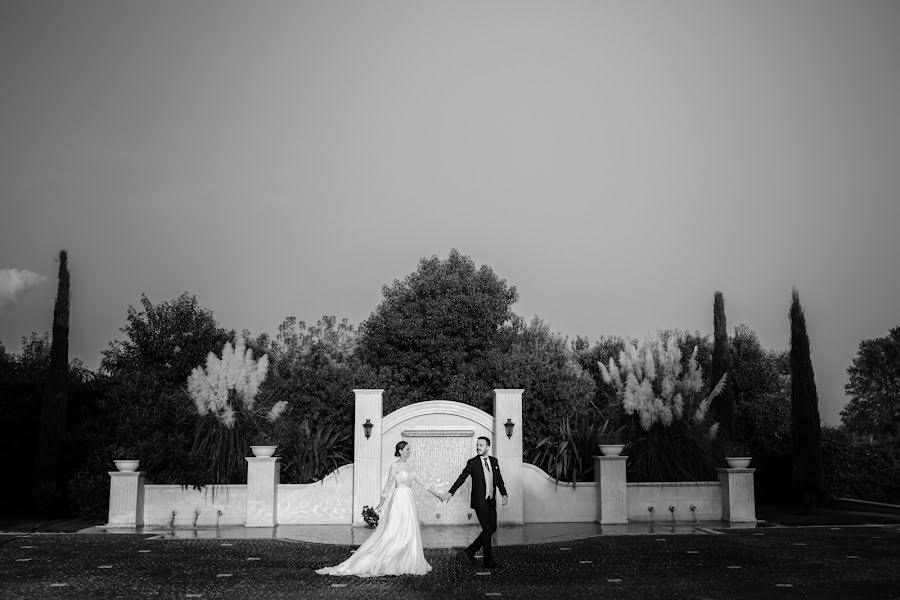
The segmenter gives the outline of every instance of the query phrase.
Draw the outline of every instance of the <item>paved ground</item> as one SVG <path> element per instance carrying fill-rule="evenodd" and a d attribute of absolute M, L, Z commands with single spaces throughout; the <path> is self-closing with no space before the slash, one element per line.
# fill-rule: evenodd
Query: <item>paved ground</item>
<path fill-rule="evenodd" d="M 900 516 L 823 508 L 813 513 L 800 509 L 759 506 L 756 515 L 765 521 L 756 529 L 720 530 L 712 534 L 673 535 L 664 528 L 652 535 L 597 535 L 584 539 L 565 539 L 554 531 L 534 543 L 506 536 L 511 543 L 496 550 L 504 568 L 489 571 L 456 562 L 454 548 L 427 549 L 426 557 L 435 569 L 428 576 L 367 579 L 316 576 L 314 569 L 339 562 L 350 554 L 353 544 L 330 545 L 279 539 L 163 539 L 154 535 L 74 533 L 98 523 L 64 519 L 47 521 L 0 517 L 0 598 L 361 598 L 553 598 L 714 598 L 857 598 L 900 598 Z"/>
<path fill-rule="evenodd" d="M 350 546 L 287 542 L 283 540 L 155 540 L 139 535 L 8 533 L 0 535 L 0 597 L 5 598 L 332 598 L 336 599 L 475 598 L 666 598 L 767 598 L 900 599 L 900 524 L 870 526 L 765 528 L 754 530 L 733 530 L 711 535 L 603 536 L 578 541 L 499 547 L 496 554 L 505 568 L 489 571 L 456 562 L 453 549 L 428 549 L 425 556 L 435 569 L 428 575 L 369 579 L 325 577 L 314 574 L 315 568 L 340 562 L 350 554 Z"/>
<path fill-rule="evenodd" d="M 354 527 L 349 524 L 337 525 L 279 525 L 275 527 L 246 527 L 239 525 L 200 528 L 157 526 L 130 528 L 93 527 L 77 531 L 78 533 L 118 535 L 125 533 L 153 535 L 150 539 L 277 539 L 289 541 L 350 546 L 360 546 L 376 531 L 367 527 Z M 494 541 L 499 546 L 528 545 L 570 541 L 600 536 L 645 535 L 708 535 L 711 529 L 744 529 L 757 527 L 757 523 L 732 524 L 718 521 L 690 523 L 655 522 L 634 522 L 625 524 L 601 525 L 594 523 L 534 523 L 513 527 L 502 527 L 496 532 Z M 422 525 L 420 530 L 423 547 L 431 549 L 465 547 L 480 534 L 480 527 L 467 525 L 451 526 Z"/>

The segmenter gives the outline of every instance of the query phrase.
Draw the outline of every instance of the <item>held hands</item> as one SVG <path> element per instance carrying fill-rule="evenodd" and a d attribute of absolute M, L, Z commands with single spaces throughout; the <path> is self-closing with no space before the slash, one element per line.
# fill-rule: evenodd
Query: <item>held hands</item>
<path fill-rule="evenodd" d="M 442 501 L 446 502 L 450 500 L 452 498 L 452 494 L 448 493 L 450 492 L 446 492 L 440 495 Z"/>

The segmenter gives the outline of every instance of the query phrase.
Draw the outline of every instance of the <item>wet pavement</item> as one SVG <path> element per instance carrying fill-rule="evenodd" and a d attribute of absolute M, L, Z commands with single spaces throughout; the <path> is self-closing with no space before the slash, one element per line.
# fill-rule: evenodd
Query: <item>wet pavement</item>
<path fill-rule="evenodd" d="M 723 599 L 740 598 L 900 599 L 900 524 L 865 526 L 779 527 L 711 530 L 706 535 L 688 534 L 604 535 L 544 543 L 499 544 L 494 555 L 503 568 L 490 570 L 457 561 L 455 548 L 428 548 L 424 554 L 434 569 L 429 575 L 370 578 L 318 576 L 315 569 L 343 561 L 352 551 L 351 545 L 314 543 L 286 538 L 202 539 L 162 539 L 159 534 L 0 533 L 0 598 L 327 598 L 331 599 L 484 598 L 598 598 L 637 599 L 660 598 Z"/>
<path fill-rule="evenodd" d="M 757 515 L 767 520 L 737 527 L 722 523 L 635 523 L 605 527 L 592 523 L 559 523 L 500 528 L 495 555 L 503 568 L 486 569 L 457 561 L 456 551 L 477 535 L 477 527 L 422 527 L 426 557 L 434 569 L 426 576 L 362 578 L 318 576 L 314 570 L 344 561 L 372 530 L 359 526 L 284 526 L 264 528 L 105 530 L 77 520 L 0 522 L 0 598 L 220 598 L 251 599 L 314 598 L 371 600 L 381 598 L 542 598 L 691 599 L 730 599 L 735 598 L 896 599 L 900 598 L 900 515 L 878 515 L 849 511 L 758 508 Z"/>
<path fill-rule="evenodd" d="M 731 524 L 718 522 L 682 523 L 636 522 L 618 525 L 601 525 L 594 523 L 550 523 L 500 527 L 495 535 L 495 542 L 499 545 L 526 545 L 569 541 L 601 536 L 611 536 L 713 534 L 720 530 L 756 528 L 756 523 Z M 114 534 L 118 533 L 149 534 L 155 539 L 277 539 L 315 543 L 357 546 L 364 542 L 374 530 L 367 527 L 354 527 L 347 525 L 280 525 L 274 528 L 233 526 L 214 528 L 147 527 L 141 528 L 116 528 L 94 527 L 81 530 L 87 534 Z M 421 526 L 423 544 L 425 548 L 456 548 L 468 545 L 480 532 L 479 526 Z"/>

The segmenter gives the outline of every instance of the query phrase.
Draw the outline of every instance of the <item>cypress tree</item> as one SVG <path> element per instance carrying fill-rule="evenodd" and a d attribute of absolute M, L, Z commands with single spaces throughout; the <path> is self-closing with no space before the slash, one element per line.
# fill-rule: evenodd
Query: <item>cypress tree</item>
<path fill-rule="evenodd" d="M 824 474 L 821 443 L 821 427 L 818 406 L 818 401 L 804 311 L 800 304 L 798 290 L 794 288 L 792 294 L 792 300 L 789 313 L 791 332 L 790 362 L 791 366 L 791 415 L 792 437 L 792 488 L 795 500 L 810 508 L 815 508 L 821 499 L 824 489 Z"/>
<path fill-rule="evenodd" d="M 69 377 L 68 362 L 70 295 L 70 280 L 67 262 L 67 252 L 63 249 L 59 254 L 58 289 L 55 302 L 49 368 L 42 392 L 41 416 L 33 484 L 33 505 L 39 512 L 46 513 L 60 508 L 63 498 L 64 480 L 61 465 L 61 455 L 67 428 L 68 381 Z"/>
<path fill-rule="evenodd" d="M 735 398 L 733 381 L 730 364 L 729 347 L 723 295 L 721 291 L 716 291 L 714 295 L 714 341 L 711 362 L 711 368 L 710 385 L 716 385 L 723 375 L 727 375 L 726 384 L 721 394 L 713 400 L 712 408 L 719 424 L 722 436 L 726 439 L 732 439 L 734 431 L 734 411 Z"/>

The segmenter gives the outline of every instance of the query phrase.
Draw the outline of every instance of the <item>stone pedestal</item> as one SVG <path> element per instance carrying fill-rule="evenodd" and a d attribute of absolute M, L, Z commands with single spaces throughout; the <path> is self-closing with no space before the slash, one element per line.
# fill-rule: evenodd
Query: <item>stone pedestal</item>
<path fill-rule="evenodd" d="M 277 491 L 280 475 L 279 457 L 247 457 L 248 467 L 246 508 L 246 527 L 275 527 L 277 523 Z"/>
<path fill-rule="evenodd" d="M 355 389 L 354 450 L 352 520 L 353 526 L 365 526 L 361 513 L 364 505 L 376 506 L 379 501 L 382 487 L 381 460 L 383 404 L 383 389 Z M 370 437 L 366 438 L 364 425 L 367 420 L 372 424 Z"/>
<path fill-rule="evenodd" d="M 721 486 L 722 514 L 723 521 L 734 522 L 756 522 L 754 486 L 753 474 L 756 470 L 751 468 L 737 469 L 721 468 L 717 470 Z"/>
<path fill-rule="evenodd" d="M 503 507 L 498 501 L 498 524 L 524 524 L 522 469 L 522 432 L 523 428 L 522 417 L 522 389 L 495 389 L 494 410 L 494 432 L 492 443 L 491 454 L 497 458 L 508 496 L 508 504 Z M 508 437 L 505 425 L 509 421 L 513 422 L 512 435 Z"/>
<path fill-rule="evenodd" d="M 597 501 L 596 522 L 603 524 L 619 524 L 628 522 L 627 505 L 626 464 L 627 456 L 594 456 L 595 481 L 597 485 Z"/>
<path fill-rule="evenodd" d="M 143 472 L 123 472 L 115 471 L 109 473 L 111 479 L 107 527 L 137 527 L 143 525 L 144 500 L 144 492 L 145 478 Z"/>

